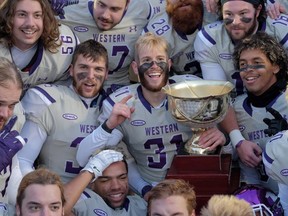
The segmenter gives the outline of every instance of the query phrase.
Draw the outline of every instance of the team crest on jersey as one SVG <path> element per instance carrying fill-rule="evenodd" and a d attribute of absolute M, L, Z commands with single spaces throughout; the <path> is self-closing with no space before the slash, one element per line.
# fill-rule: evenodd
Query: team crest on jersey
<path fill-rule="evenodd" d="M 288 169 L 285 169 L 281 170 L 281 175 L 284 176 L 288 176 Z"/>
<path fill-rule="evenodd" d="M 74 114 L 69 113 L 65 113 L 61 116 L 65 119 L 70 120 L 75 120 L 79 118 Z"/>
<path fill-rule="evenodd" d="M 85 26 L 77 26 L 73 28 L 75 29 L 74 30 L 78 32 L 88 32 L 89 28 Z"/>
<path fill-rule="evenodd" d="M 231 60 L 232 58 L 232 54 L 226 53 L 220 53 L 219 56 L 221 59 L 227 60 Z"/>
<path fill-rule="evenodd" d="M 96 214 L 94 215 L 103 216 L 108 216 L 108 214 L 104 211 L 101 209 L 95 209 L 92 211 Z"/>
<path fill-rule="evenodd" d="M 147 123 L 143 120 L 133 120 L 132 122 L 131 120 L 131 125 L 136 126 L 142 126 L 146 124 Z"/>

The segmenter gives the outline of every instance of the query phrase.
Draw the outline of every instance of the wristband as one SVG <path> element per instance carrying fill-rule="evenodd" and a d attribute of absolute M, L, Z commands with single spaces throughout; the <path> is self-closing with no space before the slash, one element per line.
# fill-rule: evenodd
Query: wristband
<path fill-rule="evenodd" d="M 232 130 L 229 134 L 229 136 L 231 140 L 231 142 L 234 148 L 236 148 L 236 145 L 241 141 L 245 140 L 245 139 L 241 133 L 238 129 L 234 129 L 236 130 Z"/>
<path fill-rule="evenodd" d="M 102 126 L 103 130 L 104 130 L 108 133 L 112 133 L 113 129 L 108 128 L 107 123 L 106 125 L 107 119 L 103 122 Z"/>
<path fill-rule="evenodd" d="M 240 140 L 236 145 L 236 148 L 240 147 L 244 140 Z"/>

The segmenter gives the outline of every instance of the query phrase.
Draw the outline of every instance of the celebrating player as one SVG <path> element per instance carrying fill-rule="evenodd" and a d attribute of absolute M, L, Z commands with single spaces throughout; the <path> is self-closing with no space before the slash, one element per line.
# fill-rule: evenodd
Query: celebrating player
<path fill-rule="evenodd" d="M 0 57 L 0 102 L 1 100 L 0 109 L 0 203 L 2 202 L 7 204 L 8 202 L 14 206 L 16 202 L 17 187 L 21 180 L 22 176 L 19 167 L 18 161 L 16 156 L 14 156 L 23 146 L 25 144 L 25 140 L 21 137 L 17 131 L 21 131 L 22 126 L 24 123 L 25 119 L 22 107 L 19 102 L 23 87 L 23 83 L 15 65 L 11 63 L 7 58 Z"/>
<path fill-rule="evenodd" d="M 71 62 L 73 52 L 78 40 L 68 26 L 62 25 L 59 26 L 58 22 L 54 16 L 48 0 L 10 0 L 3 3 L 0 12 L 0 55 L 7 58 L 16 64 L 18 68 L 24 83 L 24 89 L 37 85 L 37 84 L 48 83 L 59 81 L 65 81 L 69 78 L 68 69 Z"/>
<path fill-rule="evenodd" d="M 287 92 L 286 88 L 288 77 L 288 61 L 287 54 L 284 48 L 278 43 L 276 39 L 263 32 L 259 32 L 245 39 L 235 47 L 234 57 L 235 63 L 235 67 L 239 70 L 239 74 L 247 90 L 247 94 L 242 95 L 237 97 L 233 105 L 236 113 L 237 119 L 243 138 L 252 142 L 246 143 L 240 141 L 236 147 L 240 159 L 239 161 L 242 177 L 242 181 L 249 184 L 258 184 L 271 190 L 278 194 L 277 183 L 267 175 L 262 162 L 262 152 L 265 148 L 268 137 L 271 133 L 272 127 L 275 122 L 267 119 L 274 119 L 276 110 L 283 116 L 288 116 L 288 105 L 286 97 Z M 252 158 L 253 164 L 245 157 Z M 266 123 L 270 125 L 268 129 Z"/>
<path fill-rule="evenodd" d="M 232 54 L 234 50 L 234 46 L 243 39 L 258 31 L 264 31 L 273 36 L 283 45 L 285 49 L 288 49 L 288 42 L 287 38 L 288 30 L 287 26 L 288 24 L 288 16 L 283 14 L 278 19 L 274 20 L 270 18 L 265 18 L 265 8 L 262 0 L 238 0 L 234 1 L 230 0 L 221 0 L 220 2 L 222 7 L 221 14 L 224 20 L 206 26 L 199 32 L 194 43 L 195 51 L 195 57 L 199 62 L 201 66 L 203 78 L 205 79 L 222 80 L 227 80 L 235 84 L 235 89 L 238 96 L 244 92 L 243 82 L 233 64 Z"/>
<path fill-rule="evenodd" d="M 177 122 L 168 110 L 168 102 L 165 93 L 161 91 L 162 87 L 169 83 L 174 83 L 177 81 L 200 79 L 192 75 L 183 75 L 173 76 L 170 80 L 168 76 L 171 64 L 171 60 L 168 57 L 167 51 L 168 47 L 167 41 L 161 37 L 149 32 L 139 38 L 135 46 L 136 54 L 132 66 L 134 71 L 139 77 L 141 84 L 137 84 L 124 87 L 109 96 L 103 103 L 103 112 L 99 117 L 100 122 L 103 122 L 102 126 L 98 128 L 90 135 L 86 139 L 82 141 L 77 153 L 77 158 L 80 165 L 87 163 L 87 161 L 91 153 L 105 143 L 104 137 L 116 136 L 120 140 L 123 138 L 124 143 L 126 143 L 129 151 L 136 161 L 138 169 L 143 179 L 153 185 L 164 179 L 165 175 L 180 144 L 187 141 L 192 135 L 191 128 Z M 219 145 L 225 144 L 225 136 L 216 128 L 212 128 L 203 134 L 203 138 L 200 142 L 201 147 L 206 148 L 214 149 Z M 145 194 L 145 185 L 131 176 L 135 173 L 131 170 L 129 177 L 130 184 L 134 189 L 140 193 Z"/>
<path fill-rule="evenodd" d="M 134 56 L 134 45 L 140 34 L 150 18 L 152 14 L 152 10 L 149 4 L 148 0 L 143 0 L 139 1 L 135 0 L 92 0 L 80 1 L 76 4 L 68 5 L 69 0 L 66 0 L 67 4 L 63 5 L 64 15 L 59 17 L 61 23 L 68 24 L 82 42 L 88 39 L 93 39 L 104 45 L 107 49 L 109 57 L 109 77 L 104 87 L 105 89 L 111 86 L 111 84 L 118 84 L 125 85 L 130 84 L 128 73 L 129 68 Z M 52 6 L 58 2 L 57 0 L 51 0 Z"/>
<path fill-rule="evenodd" d="M 96 213 L 97 214 L 106 213 L 106 215 L 120 215 L 127 216 L 132 215 L 146 216 L 147 209 L 147 205 L 145 201 L 137 195 L 128 195 L 129 188 L 128 183 L 128 167 L 123 154 L 117 151 L 108 149 L 101 151 L 97 154 L 91 157 L 81 172 L 71 181 L 65 185 L 65 195 L 67 198 L 67 202 L 65 206 L 65 210 L 68 214 L 71 209 L 82 194 L 80 199 L 75 206 L 73 210 L 75 215 L 79 215 L 88 216 Z M 90 184 L 91 185 L 90 189 L 85 188 Z M 85 190 L 85 192 L 81 193 Z"/>
<path fill-rule="evenodd" d="M 203 24 L 208 24 L 208 23 L 216 21 L 216 15 L 213 16 L 205 11 L 203 6 L 202 1 L 188 0 L 184 1 L 176 0 L 167 0 L 166 11 L 159 13 L 150 20 L 148 24 L 144 29 L 145 32 L 152 32 L 157 35 L 164 37 L 168 41 L 170 49 L 169 50 L 169 54 L 173 63 L 171 69 L 172 73 L 181 74 L 185 74 L 187 73 L 201 75 L 201 71 L 199 63 L 194 59 L 194 49 L 193 44 L 196 36 L 198 32 L 201 28 Z"/>
<path fill-rule="evenodd" d="M 39 165 L 43 165 L 58 174 L 65 183 L 77 174 L 81 169 L 76 160 L 76 153 L 78 145 L 82 139 L 93 131 L 98 125 L 97 120 L 101 104 L 105 94 L 102 87 L 108 73 L 108 59 L 107 52 L 104 46 L 97 42 L 91 39 L 80 44 L 76 47 L 70 69 L 70 74 L 74 83 L 70 86 L 66 86 L 45 84 L 37 86 L 28 90 L 22 100 L 23 106 L 26 112 L 27 120 L 23 128 L 21 133 L 24 137 L 28 137 L 29 141 L 19 153 L 20 167 L 23 174 L 25 174 L 32 171 L 34 163 L 37 157 Z"/>

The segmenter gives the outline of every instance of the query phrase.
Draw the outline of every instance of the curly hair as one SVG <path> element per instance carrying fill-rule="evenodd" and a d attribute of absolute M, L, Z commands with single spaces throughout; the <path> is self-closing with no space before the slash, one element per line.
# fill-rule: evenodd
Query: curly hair
<path fill-rule="evenodd" d="M 48 0 L 32 0 L 39 2 L 41 6 L 43 14 L 43 32 L 40 38 L 41 38 L 44 48 L 52 52 L 57 52 L 57 48 L 62 45 L 59 39 L 60 32 L 59 29 L 59 23 L 55 17 L 52 9 L 50 4 Z M 4 43 L 7 46 L 12 46 L 13 42 L 12 41 L 13 17 L 15 16 L 15 12 L 17 4 L 20 0 L 9 0 L 2 3 L 0 10 L 0 43 Z"/>
<path fill-rule="evenodd" d="M 234 51 L 233 56 L 234 64 L 236 69 L 239 69 L 239 61 L 241 53 L 245 50 L 253 50 L 257 49 L 264 53 L 269 60 L 273 65 L 278 65 L 280 69 L 278 73 L 276 74 L 277 80 L 284 80 L 288 81 L 288 56 L 285 50 L 281 44 L 273 37 L 264 32 L 257 32 L 257 33 L 249 37 L 242 40 L 242 42 L 236 45 Z"/>

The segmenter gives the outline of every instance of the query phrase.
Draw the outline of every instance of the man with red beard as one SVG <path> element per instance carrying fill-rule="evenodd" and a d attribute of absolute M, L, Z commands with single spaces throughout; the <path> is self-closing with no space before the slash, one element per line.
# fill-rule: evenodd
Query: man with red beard
<path fill-rule="evenodd" d="M 172 60 L 173 64 L 170 72 L 177 74 L 190 74 L 201 75 L 200 65 L 194 58 L 194 49 L 193 44 L 196 36 L 198 32 L 202 27 L 202 25 L 210 23 L 216 21 L 216 15 L 211 14 L 206 11 L 201 0 L 166 0 L 166 11 L 162 11 L 162 13 L 159 13 L 152 18 L 144 29 L 145 32 L 152 32 L 157 35 L 162 36 L 168 41 L 170 47 L 169 54 Z"/>
<path fill-rule="evenodd" d="M 107 78 L 108 70 L 108 59 L 106 47 L 91 39 L 78 45 L 75 50 L 70 68 L 70 74 L 74 83 L 70 86 L 66 86 L 47 84 L 39 85 L 28 90 L 22 100 L 23 107 L 24 107 L 27 119 L 21 132 L 24 137 L 28 137 L 28 143 L 19 152 L 20 167 L 23 174 L 33 171 L 36 158 L 39 166 L 44 166 L 60 175 L 61 179 L 65 183 L 74 177 L 81 169 L 76 160 L 76 153 L 78 145 L 82 139 L 94 130 L 98 125 L 97 120 L 102 101 L 105 97 L 102 87 L 104 82 Z"/>
<path fill-rule="evenodd" d="M 121 88 L 109 96 L 103 103 L 103 112 L 99 117 L 99 121 L 103 122 L 102 126 L 97 128 L 93 133 L 85 138 L 79 146 L 77 154 L 77 159 L 80 165 L 84 166 L 92 152 L 107 144 L 112 137 L 119 140 L 123 139 L 126 144 L 129 151 L 136 161 L 137 167 L 131 167 L 129 162 L 129 179 L 130 185 L 134 190 L 143 195 L 153 186 L 165 178 L 167 170 L 170 168 L 173 158 L 177 153 L 177 149 L 181 143 L 185 143 L 193 135 L 190 127 L 176 121 L 168 110 L 168 102 L 166 94 L 161 90 L 165 85 L 186 80 L 194 80 L 199 78 L 192 75 L 176 75 L 169 78 L 169 71 L 172 63 L 168 56 L 168 42 L 162 37 L 149 32 L 139 38 L 135 46 L 136 54 L 132 66 L 135 74 L 139 77 L 140 83 Z M 212 150 L 218 146 L 225 144 L 226 139 L 222 133 L 216 128 L 212 128 L 203 133 L 199 141 L 200 147 Z M 140 174 L 140 180 L 137 175 L 138 170 Z"/>
<path fill-rule="evenodd" d="M 17 187 L 21 180 L 22 176 L 20 172 L 17 158 L 15 155 L 23 146 L 25 144 L 25 140 L 21 137 L 17 131 L 21 131 L 22 126 L 24 123 L 25 119 L 21 104 L 19 102 L 23 87 L 23 83 L 21 77 L 16 68 L 7 58 L 0 57 L 0 93 L 1 91 L 0 100 L 0 215 L 4 214 L 1 210 L 2 207 L 8 203 L 15 205 L 17 192 Z"/>

